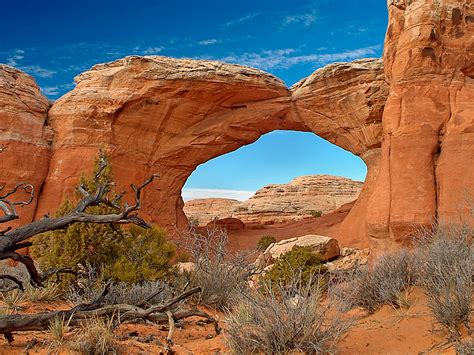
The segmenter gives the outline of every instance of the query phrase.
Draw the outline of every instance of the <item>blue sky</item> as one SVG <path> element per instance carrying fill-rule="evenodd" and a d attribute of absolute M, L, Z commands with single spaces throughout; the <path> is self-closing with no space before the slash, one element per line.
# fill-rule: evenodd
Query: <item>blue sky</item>
<path fill-rule="evenodd" d="M 269 72 L 283 79 L 289 86 L 326 64 L 337 61 L 349 61 L 361 57 L 381 57 L 387 21 L 386 1 L 380 0 L 189 0 L 93 0 L 0 0 L 0 62 L 17 67 L 33 75 L 45 94 L 53 101 L 74 87 L 73 77 L 97 63 L 111 61 L 127 55 L 160 55 L 218 60 L 252 66 Z M 253 191 L 268 183 L 286 183 L 298 175 L 324 173 L 342 175 L 357 179 L 365 178 L 365 167 L 357 158 L 308 133 L 278 132 L 263 137 L 255 143 L 207 163 L 197 169 L 187 183 L 186 188 Z"/>

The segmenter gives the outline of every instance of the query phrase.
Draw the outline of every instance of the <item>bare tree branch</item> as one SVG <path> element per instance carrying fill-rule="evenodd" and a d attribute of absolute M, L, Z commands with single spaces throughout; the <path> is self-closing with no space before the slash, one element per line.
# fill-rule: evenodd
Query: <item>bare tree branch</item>
<path fill-rule="evenodd" d="M 139 186 L 132 184 L 131 188 L 134 193 L 134 204 L 121 206 L 119 202 L 125 193 L 117 194 L 111 201 L 107 196 L 111 186 L 111 182 L 101 182 L 101 177 L 108 165 L 108 162 L 104 154 L 100 152 L 99 167 L 94 177 L 96 188 L 94 192 L 88 191 L 87 187 L 81 184 L 77 188 L 82 197 L 73 210 L 64 216 L 52 218 L 44 218 L 14 229 L 10 227 L 0 231 L 0 260 L 12 259 L 25 265 L 30 276 L 32 285 L 41 286 L 43 279 L 36 269 L 33 260 L 28 256 L 20 255 L 17 250 L 33 245 L 28 240 L 32 237 L 45 232 L 64 229 L 72 224 L 80 222 L 118 225 L 116 224 L 134 224 L 144 228 L 150 228 L 149 224 L 139 217 L 137 213 L 141 206 L 141 198 L 142 190 L 151 183 L 158 175 L 154 174 Z M 15 207 L 22 207 L 30 204 L 36 195 L 32 184 L 20 183 L 10 190 L 3 193 L 4 186 L 0 186 L 0 224 L 8 222 L 19 218 Z M 114 208 L 117 212 L 100 215 L 87 213 L 88 207 L 106 205 Z M 19 200 L 13 199 L 21 190 L 27 195 L 27 199 Z M 6 148 L 0 146 L 0 153 Z"/>
<path fill-rule="evenodd" d="M 100 297 L 91 303 L 79 305 L 69 310 L 48 312 L 33 314 L 0 315 L 0 334 L 4 335 L 8 342 L 14 341 L 12 332 L 39 330 L 46 330 L 52 320 L 58 317 L 64 319 L 68 319 L 69 325 L 74 326 L 78 325 L 81 320 L 92 317 L 118 317 L 118 321 L 121 323 L 138 319 L 142 319 L 157 323 L 171 322 L 169 316 L 166 312 L 179 302 L 189 297 L 195 293 L 200 292 L 200 288 L 195 288 L 186 292 L 167 302 L 165 305 L 152 307 L 148 309 L 144 309 L 134 305 L 122 304 L 106 305 L 102 305 L 104 298 L 108 291 L 110 285 L 108 283 Z M 178 309 L 172 312 L 173 321 L 179 320 L 191 316 L 197 316 L 205 318 L 215 324 L 216 333 L 220 329 L 217 324 L 217 321 L 207 314 L 201 311 L 189 309 Z"/>
<path fill-rule="evenodd" d="M 4 274 L 0 274 L 0 279 L 4 279 L 12 281 L 14 284 L 15 282 L 15 286 L 10 287 L 5 289 L 0 290 L 0 292 L 7 292 L 15 289 L 19 289 L 22 291 L 24 291 L 24 287 L 22 281 L 21 281 L 17 278 L 11 275 Z"/>

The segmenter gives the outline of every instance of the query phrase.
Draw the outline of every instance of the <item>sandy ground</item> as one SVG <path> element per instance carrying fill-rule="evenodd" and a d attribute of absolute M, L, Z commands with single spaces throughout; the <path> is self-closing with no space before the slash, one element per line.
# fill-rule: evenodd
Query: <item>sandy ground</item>
<path fill-rule="evenodd" d="M 456 354 L 453 346 L 446 342 L 447 334 L 440 326 L 436 326 L 428 308 L 422 291 L 415 288 L 408 297 L 410 308 L 401 310 L 397 310 L 389 306 L 385 306 L 373 315 L 367 315 L 363 310 L 353 310 L 346 315 L 355 319 L 355 324 L 337 346 L 339 354 Z M 220 322 L 224 329 L 224 334 L 216 336 L 212 325 L 200 325 L 197 318 L 190 318 L 185 321 L 183 329 L 177 329 L 174 335 L 174 349 L 177 354 L 209 354 L 230 353 L 225 344 L 225 322 Z M 124 354 L 159 354 L 163 349 L 167 331 L 155 325 L 127 324 L 119 327 L 116 333 L 121 339 L 120 345 Z M 10 345 L 4 343 L 0 344 L 0 354 L 71 354 L 67 349 L 54 349 L 50 348 L 51 338 L 49 332 L 25 332 L 15 334 L 15 341 Z M 24 312 L 67 308 L 68 304 L 62 303 L 25 305 Z M 209 311 L 215 317 L 223 321 L 225 314 Z M 33 338 L 37 341 L 30 349 L 26 350 L 32 343 Z M 462 329 L 463 335 L 467 334 L 466 329 Z"/>

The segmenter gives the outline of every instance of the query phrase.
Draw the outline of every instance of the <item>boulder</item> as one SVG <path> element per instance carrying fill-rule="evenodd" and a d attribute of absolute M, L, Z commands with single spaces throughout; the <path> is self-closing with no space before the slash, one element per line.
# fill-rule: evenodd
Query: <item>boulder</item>
<path fill-rule="evenodd" d="M 283 240 L 272 244 L 265 250 L 264 255 L 270 255 L 272 259 L 276 259 L 285 253 L 289 251 L 295 246 L 306 246 L 311 248 L 313 252 L 320 254 L 322 261 L 328 261 L 337 258 L 340 254 L 340 250 L 339 245 L 336 239 L 325 236 L 317 235 L 307 235 L 299 237 Z"/>
<path fill-rule="evenodd" d="M 362 266 L 367 265 L 369 258 L 370 253 L 368 249 L 345 248 L 341 248 L 341 252 L 339 257 L 331 262 L 327 263 L 328 270 L 331 272 L 344 271 L 356 269 Z"/>

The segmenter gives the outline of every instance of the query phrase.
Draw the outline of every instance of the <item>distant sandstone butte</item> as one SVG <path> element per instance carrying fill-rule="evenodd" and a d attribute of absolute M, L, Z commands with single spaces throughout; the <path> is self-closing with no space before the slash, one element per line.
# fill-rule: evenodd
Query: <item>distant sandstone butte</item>
<path fill-rule="evenodd" d="M 334 63 L 318 70 L 289 89 L 278 78 L 256 69 L 210 61 L 132 56 L 96 66 L 76 78 L 77 86 L 51 106 L 28 74 L 4 65 L 0 65 L 0 143 L 8 147 L 1 157 L 0 182 L 28 181 L 35 184 L 38 200 L 22 213 L 24 222 L 54 212 L 64 198 L 70 195 L 81 175 L 90 172 L 99 147 L 103 147 L 110 154 L 118 187 L 142 180 L 152 172 L 161 173 L 161 179 L 143 195 L 142 215 L 153 222 L 171 229 L 186 227 L 181 190 L 190 174 L 202 163 L 256 141 L 262 135 L 274 130 L 292 130 L 312 132 L 363 159 L 367 166 L 368 174 L 358 200 L 339 228 L 339 235 L 369 239 L 372 255 L 410 244 L 414 228 L 431 225 L 435 221 L 474 224 L 472 209 L 474 193 L 474 10 L 471 0 L 388 0 L 389 23 L 386 35 L 383 59 L 367 59 L 346 63 Z"/>
<path fill-rule="evenodd" d="M 206 224 L 215 217 L 219 218 L 232 217 L 237 218 L 247 223 L 272 224 L 298 220 L 306 217 L 310 217 L 317 212 L 327 213 L 335 210 L 344 204 L 356 200 L 364 183 L 346 178 L 326 175 L 310 175 L 296 178 L 288 184 L 274 184 L 268 185 L 257 191 L 254 196 L 244 202 L 228 199 L 204 199 L 192 200 L 185 203 L 184 211 L 189 219 L 198 220 L 200 224 Z"/>
<path fill-rule="evenodd" d="M 191 224 L 205 225 L 216 218 L 219 219 L 223 219 L 229 217 L 233 217 L 233 213 L 243 202 L 234 199 L 220 198 L 202 198 L 200 199 L 194 199 L 185 202 L 183 210 Z"/>

